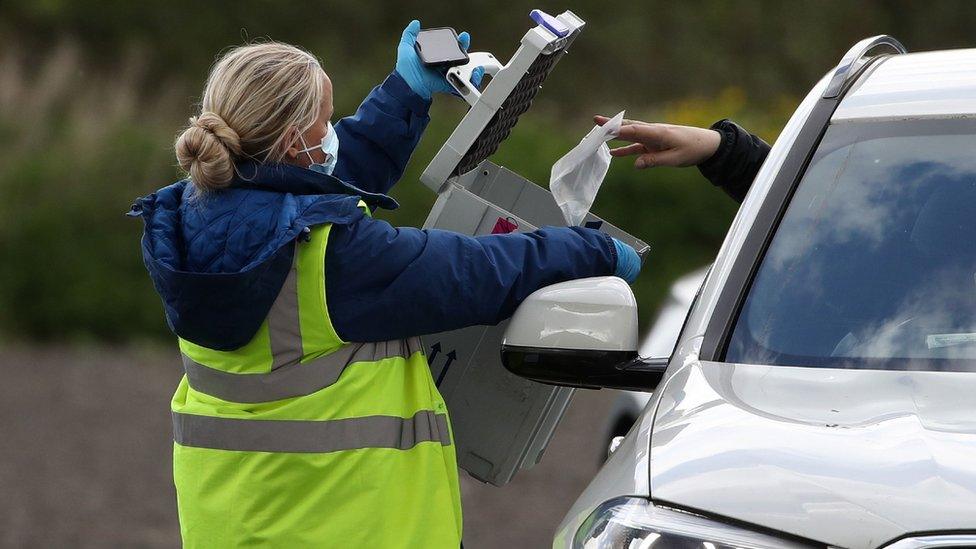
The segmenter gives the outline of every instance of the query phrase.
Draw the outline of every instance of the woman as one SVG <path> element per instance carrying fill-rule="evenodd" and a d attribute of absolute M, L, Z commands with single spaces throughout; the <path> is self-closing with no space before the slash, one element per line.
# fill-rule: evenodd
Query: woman
<path fill-rule="evenodd" d="M 635 251 L 600 232 L 578 227 L 474 238 L 448 232 L 394 227 L 372 217 L 373 211 L 398 206 L 386 193 L 397 182 L 427 123 L 432 94 L 451 91 L 443 75 L 422 65 L 413 46 L 421 24 L 414 20 L 402 34 L 395 71 L 365 99 L 355 115 L 332 124 L 332 84 L 316 59 L 305 51 L 277 42 L 233 48 L 216 63 L 206 83 L 200 113 L 176 141 L 176 156 L 189 177 L 138 201 L 131 212 L 144 218 L 143 256 L 182 352 L 185 374 L 173 398 L 174 472 L 183 541 L 189 547 L 264 545 L 287 547 L 458 547 L 461 536 L 461 514 L 455 453 L 446 410 L 416 336 L 480 324 L 493 324 L 511 315 L 521 300 L 540 287 L 575 278 L 615 274 L 632 281 L 640 268 Z M 461 43 L 466 50 L 470 39 L 462 32 Z"/>

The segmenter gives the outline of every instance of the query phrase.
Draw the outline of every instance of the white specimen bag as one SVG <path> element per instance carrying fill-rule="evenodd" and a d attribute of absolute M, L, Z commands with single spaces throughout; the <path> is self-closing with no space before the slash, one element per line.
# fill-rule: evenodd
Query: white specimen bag
<path fill-rule="evenodd" d="M 611 157 L 609 148 L 606 143 L 617 136 L 622 123 L 625 111 L 621 111 L 602 126 L 596 126 L 584 137 L 580 143 L 555 163 L 552 167 L 549 188 L 569 226 L 576 226 L 581 224 L 591 207 L 609 168 Z"/>

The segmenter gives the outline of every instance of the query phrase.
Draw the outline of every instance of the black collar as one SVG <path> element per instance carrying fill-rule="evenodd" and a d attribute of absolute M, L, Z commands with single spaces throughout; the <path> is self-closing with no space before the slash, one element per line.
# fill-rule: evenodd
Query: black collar
<path fill-rule="evenodd" d="M 300 195 L 339 194 L 358 196 L 370 206 L 391 210 L 400 207 L 394 198 L 384 194 L 368 192 L 334 177 L 297 166 L 283 163 L 271 163 L 243 162 L 236 165 L 236 175 L 231 184 L 232 188 L 252 189 Z"/>

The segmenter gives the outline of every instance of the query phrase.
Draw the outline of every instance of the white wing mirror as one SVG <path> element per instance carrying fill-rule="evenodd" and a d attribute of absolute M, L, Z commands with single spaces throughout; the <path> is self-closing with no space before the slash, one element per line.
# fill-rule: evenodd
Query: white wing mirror
<path fill-rule="evenodd" d="M 506 368 L 517 375 L 545 383 L 574 387 L 652 390 L 660 380 L 666 365 L 642 361 L 637 355 L 638 331 L 636 300 L 628 284 L 617 277 L 599 277 L 559 283 L 539 290 L 530 295 L 515 312 L 506 330 L 502 345 L 502 360 Z"/>

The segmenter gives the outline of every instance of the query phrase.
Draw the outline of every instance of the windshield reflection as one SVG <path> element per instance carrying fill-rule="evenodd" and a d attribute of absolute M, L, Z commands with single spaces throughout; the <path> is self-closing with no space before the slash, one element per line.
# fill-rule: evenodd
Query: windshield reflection
<path fill-rule="evenodd" d="M 976 153 L 976 127 L 972 120 L 929 122 L 923 125 L 909 122 L 844 124 L 830 128 L 796 192 L 766 254 L 739 317 L 725 359 L 731 362 L 860 368 L 976 370 Z"/>

